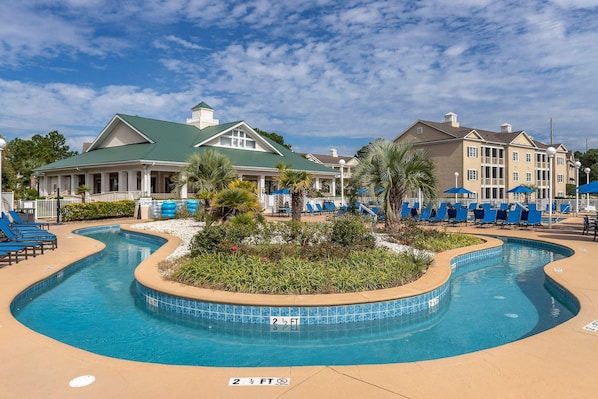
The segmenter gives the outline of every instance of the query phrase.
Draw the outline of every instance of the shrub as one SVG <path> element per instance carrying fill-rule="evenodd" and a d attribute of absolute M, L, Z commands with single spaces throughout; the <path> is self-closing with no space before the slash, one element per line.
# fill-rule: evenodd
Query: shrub
<path fill-rule="evenodd" d="M 135 201 L 129 200 L 120 200 L 122 201 L 108 202 L 99 201 L 95 202 L 68 204 L 61 208 L 61 216 L 64 221 L 91 220 L 125 217 L 133 217 L 135 212 Z"/>
<path fill-rule="evenodd" d="M 375 244 L 375 238 L 368 223 L 361 216 L 348 214 L 332 220 L 332 230 L 330 240 L 332 243 L 343 247 L 353 247 L 358 246 L 366 248 L 372 248 Z"/>

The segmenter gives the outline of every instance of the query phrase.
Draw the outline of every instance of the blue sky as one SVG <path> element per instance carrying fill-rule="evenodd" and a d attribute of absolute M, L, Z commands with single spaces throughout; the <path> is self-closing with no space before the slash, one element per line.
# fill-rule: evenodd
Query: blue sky
<path fill-rule="evenodd" d="M 243 119 L 254 127 L 280 134 L 299 152 L 327 153 L 333 147 L 342 155 L 351 155 L 377 137 L 392 139 L 419 119 L 441 122 L 447 112 L 455 112 L 461 125 L 497 131 L 502 123 L 510 123 L 514 130 L 525 130 L 536 139 L 549 143 L 550 118 L 553 122 L 554 143 L 563 143 L 572 151 L 598 147 L 598 2 L 594 0 L 544 0 L 512 1 L 490 0 L 375 1 L 307 0 L 303 1 L 259 0 L 220 1 L 206 0 L 138 0 L 116 1 L 88 0 L 0 1 L 0 133 L 8 140 L 59 130 L 73 150 L 81 151 L 82 142 L 92 141 L 117 112 L 184 123 L 194 105 L 203 100 L 212 106 L 220 123 Z"/>

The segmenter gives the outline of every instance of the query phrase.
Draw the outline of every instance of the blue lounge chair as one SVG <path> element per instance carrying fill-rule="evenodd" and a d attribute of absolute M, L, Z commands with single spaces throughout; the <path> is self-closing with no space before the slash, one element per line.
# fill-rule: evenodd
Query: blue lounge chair
<path fill-rule="evenodd" d="M 446 203 L 442 203 L 439 207 L 437 211 L 435 216 L 428 219 L 429 222 L 434 223 L 442 222 L 446 220 L 447 218 L 447 205 Z"/>
<path fill-rule="evenodd" d="M 315 204 L 316 206 L 316 208 L 319 213 L 324 213 L 324 209 L 323 209 L 321 204 L 317 203 Z"/>
<path fill-rule="evenodd" d="M 9 242 L 30 243 L 42 244 L 42 246 L 48 246 L 52 249 L 57 248 L 57 239 L 56 235 L 48 231 L 37 229 L 33 230 L 23 229 L 24 230 L 11 229 L 4 220 L 0 219 L 0 230 L 6 237 Z"/>
<path fill-rule="evenodd" d="M 411 209 L 408 202 L 404 202 L 402 203 L 401 212 L 401 219 L 403 220 L 408 219 L 411 213 Z"/>
<path fill-rule="evenodd" d="M 498 209 L 497 211 L 496 224 L 504 224 L 508 216 L 508 214 L 507 210 Z"/>
<path fill-rule="evenodd" d="M 540 226 L 541 222 L 542 212 L 537 210 L 530 210 L 528 213 L 527 220 L 523 221 L 522 220 L 521 226 L 527 227 L 532 226 Z"/>
<path fill-rule="evenodd" d="M 521 218 L 522 210 L 521 208 L 517 208 L 509 211 L 507 215 L 507 219 L 504 221 L 503 226 L 515 226 L 520 224 L 521 222 Z"/>
<path fill-rule="evenodd" d="M 468 213 L 468 209 L 466 208 L 457 208 L 454 217 L 450 218 L 449 216 L 449 221 L 448 219 L 449 224 L 455 225 L 461 223 L 465 223 L 467 224 Z"/>
<path fill-rule="evenodd" d="M 478 226 L 482 226 L 490 224 L 495 224 L 496 222 L 497 214 L 497 210 L 495 209 L 491 209 L 489 210 L 485 210 L 483 219 L 477 222 Z"/>
<path fill-rule="evenodd" d="M 311 215 L 314 215 L 316 211 L 314 210 L 313 206 L 309 203 L 306 204 L 307 213 Z"/>
<path fill-rule="evenodd" d="M 14 224 L 20 226 L 36 226 L 43 229 L 44 228 L 49 230 L 49 223 L 47 222 L 23 222 L 18 213 L 13 210 L 8 210 L 9 214 L 11 217 Z"/>
<path fill-rule="evenodd" d="M 427 207 L 422 210 L 420 215 L 418 217 L 414 217 L 414 220 L 421 221 L 427 221 L 431 216 L 432 209 L 431 207 Z"/>
<path fill-rule="evenodd" d="M 474 218 L 474 223 L 476 224 L 480 222 L 480 221 L 484 219 L 485 212 L 484 209 L 475 209 L 473 210 Z"/>

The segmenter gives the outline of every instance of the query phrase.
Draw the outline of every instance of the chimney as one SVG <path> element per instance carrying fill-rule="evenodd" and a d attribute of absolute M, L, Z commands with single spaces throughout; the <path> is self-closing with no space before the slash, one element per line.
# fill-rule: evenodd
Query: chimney
<path fill-rule="evenodd" d="M 335 148 L 331 148 L 333 149 L 330 149 L 330 156 L 335 157 L 335 158 L 338 157 L 338 154 L 336 149 Z"/>
<path fill-rule="evenodd" d="M 512 131 L 512 127 L 511 125 L 507 123 L 504 123 L 500 125 L 501 131 L 501 133 L 511 133 Z"/>
<path fill-rule="evenodd" d="M 88 152 L 87 151 L 91 145 L 93 143 L 89 142 L 84 142 L 82 148 L 82 153 Z"/>
<path fill-rule="evenodd" d="M 455 113 L 451 112 L 450 112 L 444 115 L 444 123 L 451 125 L 453 127 L 458 128 L 459 126 L 459 124 L 457 120 L 457 116 Z"/>

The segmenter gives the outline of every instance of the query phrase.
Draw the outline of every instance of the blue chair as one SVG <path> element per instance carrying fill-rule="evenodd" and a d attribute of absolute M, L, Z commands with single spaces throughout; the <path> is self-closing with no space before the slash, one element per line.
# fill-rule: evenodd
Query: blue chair
<path fill-rule="evenodd" d="M 528 210 L 535 210 L 533 211 L 537 210 L 536 204 L 534 203 L 529 203 L 531 204 L 527 204 Z"/>
<path fill-rule="evenodd" d="M 447 217 L 447 205 L 446 203 L 442 203 L 437 211 L 435 216 L 428 219 L 428 222 L 435 223 L 445 221 Z"/>
<path fill-rule="evenodd" d="M 306 204 L 307 213 L 311 215 L 314 215 L 316 211 L 314 210 L 313 206 L 309 203 Z"/>
<path fill-rule="evenodd" d="M 457 209 L 456 210 L 455 215 L 451 218 L 449 213 L 449 221 L 448 219 L 449 224 L 455 225 L 460 223 L 464 223 L 467 224 L 468 213 L 468 209 L 466 208 L 459 208 Z"/>
<path fill-rule="evenodd" d="M 8 212 L 12 219 L 12 223 L 15 225 L 20 226 L 33 226 L 41 228 L 49 229 L 49 223 L 47 222 L 23 222 L 18 213 L 13 210 L 9 210 Z"/>
<path fill-rule="evenodd" d="M 560 213 L 565 214 L 569 214 L 571 210 L 571 205 L 569 204 L 560 204 Z"/>
<path fill-rule="evenodd" d="M 499 207 L 499 210 L 503 210 L 504 211 L 508 210 L 509 206 L 507 203 L 501 203 Z"/>
<path fill-rule="evenodd" d="M 476 224 L 480 221 L 484 219 L 485 212 L 484 209 L 475 209 L 473 210 L 474 216 L 474 223 L 476 223 Z"/>
<path fill-rule="evenodd" d="M 317 203 L 315 204 L 316 206 L 316 208 L 319 213 L 324 213 L 324 209 L 323 209 L 321 204 Z"/>
<path fill-rule="evenodd" d="M 414 220 L 421 221 L 427 221 L 431 216 L 432 208 L 428 206 L 429 207 L 424 208 L 419 216 L 420 217 L 415 217 Z"/>
<path fill-rule="evenodd" d="M 477 222 L 478 226 L 482 226 L 490 224 L 494 224 L 496 223 L 497 215 L 497 210 L 495 209 L 484 210 L 484 218 Z"/>
<path fill-rule="evenodd" d="M 517 208 L 509 211 L 507 215 L 507 219 L 504 221 L 503 226 L 515 226 L 521 224 L 521 220 L 522 210 L 521 208 Z"/>
<path fill-rule="evenodd" d="M 508 216 L 508 214 L 507 210 L 498 209 L 497 211 L 496 224 L 504 224 Z"/>
<path fill-rule="evenodd" d="M 411 212 L 411 208 L 409 208 L 409 204 L 408 202 L 404 202 L 402 203 L 401 212 L 401 219 L 404 220 L 408 218 L 410 216 Z"/>
<path fill-rule="evenodd" d="M 530 210 L 528 214 L 527 220 L 523 221 L 522 220 L 521 226 L 527 227 L 532 226 L 540 226 L 541 224 L 542 211 L 534 210 L 535 211 Z"/>
<path fill-rule="evenodd" d="M 4 220 L 0 218 L 0 230 L 5 236 L 9 242 L 28 243 L 30 244 L 35 243 L 36 245 L 49 246 L 54 250 L 57 246 L 57 239 L 56 235 L 48 231 L 42 230 L 38 228 L 32 229 L 12 229 Z"/>

